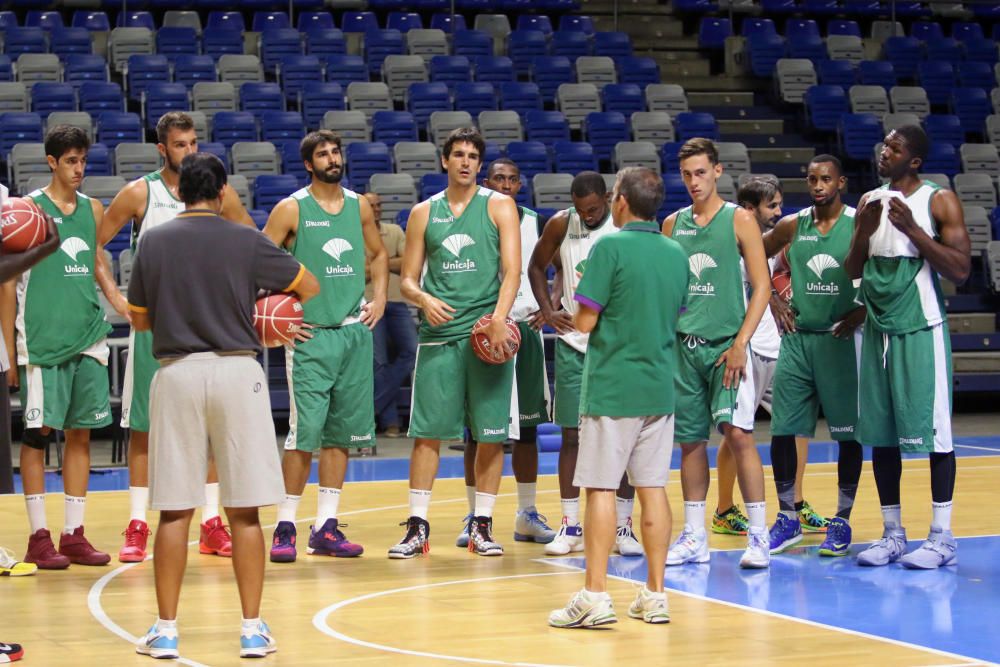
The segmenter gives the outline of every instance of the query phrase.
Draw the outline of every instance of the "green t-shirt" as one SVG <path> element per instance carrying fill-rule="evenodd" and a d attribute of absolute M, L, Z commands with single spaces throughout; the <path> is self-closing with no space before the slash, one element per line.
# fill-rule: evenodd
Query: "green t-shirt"
<path fill-rule="evenodd" d="M 845 206 L 839 218 L 824 236 L 815 225 L 812 206 L 798 213 L 797 230 L 787 253 L 791 271 L 793 294 L 791 301 L 792 310 L 796 313 L 795 328 L 808 331 L 829 331 L 850 312 L 857 308 L 858 290 L 842 266 L 849 251 L 854 229 L 855 209 Z"/>
<path fill-rule="evenodd" d="M 687 302 L 689 274 L 687 255 L 677 242 L 661 235 L 655 222 L 629 222 L 618 233 L 604 236 L 593 246 L 575 296 L 578 302 L 600 312 L 598 323 L 590 335 L 583 373 L 580 414 L 593 416 L 634 417 L 672 414 L 675 406 L 674 380 L 676 365 L 675 352 L 676 328 L 680 312 Z"/>

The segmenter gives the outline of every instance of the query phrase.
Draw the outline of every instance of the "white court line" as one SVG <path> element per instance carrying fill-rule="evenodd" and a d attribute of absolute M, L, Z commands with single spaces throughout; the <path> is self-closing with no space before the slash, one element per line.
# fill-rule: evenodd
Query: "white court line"
<path fill-rule="evenodd" d="M 1000 454 L 1000 448 L 971 445 L 955 443 L 953 447 L 959 447 L 976 450 L 994 452 Z"/>
<path fill-rule="evenodd" d="M 490 577 L 482 577 L 425 584 L 386 590 L 355 597 L 336 603 L 318 611 L 313 618 L 313 625 L 321 632 L 336 639 L 359 646 L 396 654 L 468 663 L 522 667 L 561 667 L 548 663 L 508 662 L 501 660 L 467 657 L 404 649 L 387 645 L 364 641 L 341 633 L 331 628 L 327 622 L 329 616 L 340 609 L 353 604 L 375 598 L 413 591 L 448 586 L 547 576 L 573 574 L 569 571 L 556 573 L 535 573 Z"/>

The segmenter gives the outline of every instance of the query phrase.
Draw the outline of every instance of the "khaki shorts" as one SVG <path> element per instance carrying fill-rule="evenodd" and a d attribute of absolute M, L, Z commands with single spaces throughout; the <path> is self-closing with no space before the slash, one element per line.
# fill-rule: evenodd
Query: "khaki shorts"
<path fill-rule="evenodd" d="M 196 353 L 175 361 L 165 362 L 154 375 L 150 392 L 149 484 L 151 510 L 183 510 L 205 504 L 204 484 L 210 458 L 216 461 L 219 477 L 221 506 L 226 507 L 256 507 L 277 504 L 284 498 L 284 486 L 265 376 L 261 366 L 252 356 Z"/>
<path fill-rule="evenodd" d="M 604 489 L 618 489 L 623 473 L 628 472 L 630 484 L 634 487 L 664 487 L 668 480 L 674 436 L 674 415 L 666 415 L 643 417 L 615 417 L 582 415 L 580 421 L 579 449 L 573 485 L 583 488 Z"/>

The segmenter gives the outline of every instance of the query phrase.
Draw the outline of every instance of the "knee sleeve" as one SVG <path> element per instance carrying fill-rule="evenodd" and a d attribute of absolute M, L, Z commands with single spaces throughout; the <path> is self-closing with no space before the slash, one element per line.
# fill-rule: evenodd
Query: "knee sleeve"
<path fill-rule="evenodd" d="M 52 441 L 52 434 L 51 430 L 48 434 L 42 434 L 42 430 L 37 428 L 33 428 L 24 430 L 22 441 L 24 445 L 33 449 L 44 450 Z"/>

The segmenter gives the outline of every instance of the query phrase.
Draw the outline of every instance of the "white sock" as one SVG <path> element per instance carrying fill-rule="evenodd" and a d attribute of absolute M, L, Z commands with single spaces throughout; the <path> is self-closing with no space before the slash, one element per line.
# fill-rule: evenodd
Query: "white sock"
<path fill-rule="evenodd" d="M 767 530 L 766 501 L 752 503 L 746 503 L 747 514 L 749 521 L 750 528 L 757 528 L 763 530 Z"/>
<path fill-rule="evenodd" d="M 217 483 L 205 483 L 205 492 L 206 502 L 202 509 L 201 522 L 205 523 L 214 518 L 219 516 L 219 500 L 220 494 L 218 481 Z"/>
<path fill-rule="evenodd" d="M 885 527 L 897 528 L 901 527 L 901 505 L 894 505 L 882 506 L 881 511 Z"/>
<path fill-rule="evenodd" d="M 301 500 L 301 495 L 292 495 L 286 494 L 285 498 L 279 506 L 277 518 L 277 522 L 289 522 L 294 523 L 296 519 L 298 506 Z"/>
<path fill-rule="evenodd" d="M 159 633 L 168 638 L 177 638 L 178 634 L 177 623 L 176 619 L 172 620 L 166 620 L 158 618 L 156 622 L 156 626 Z"/>
<path fill-rule="evenodd" d="M 130 516 L 130 520 L 135 520 L 146 521 L 146 512 L 148 504 L 149 492 L 148 487 L 143 487 L 129 486 Z"/>
<path fill-rule="evenodd" d="M 523 511 L 535 506 L 536 502 L 536 495 L 537 483 L 517 483 L 518 510 Z"/>
<path fill-rule="evenodd" d="M 431 495 L 431 490 L 409 489 L 409 491 L 409 496 L 410 516 L 414 516 L 426 521 L 428 517 L 428 511 Z"/>
<path fill-rule="evenodd" d="M 932 528 L 937 528 L 944 531 L 950 531 L 951 527 L 952 501 L 942 503 L 932 502 Z"/>
<path fill-rule="evenodd" d="M 621 498 L 616 496 L 617 527 L 620 527 L 626 524 L 631 517 L 634 505 L 634 498 L 630 499 Z"/>
<path fill-rule="evenodd" d="M 685 525 L 697 534 L 705 534 L 705 523 L 706 501 L 684 501 L 684 507 Z"/>
<path fill-rule="evenodd" d="M 39 530 L 47 528 L 45 505 L 45 494 L 36 494 L 34 495 L 26 495 L 25 500 L 31 533 L 33 534 Z"/>
<path fill-rule="evenodd" d="M 469 514 L 474 514 L 475 507 L 476 493 L 476 487 L 466 485 L 466 490 L 468 505 Z"/>
<path fill-rule="evenodd" d="M 65 495 L 65 519 L 63 532 L 70 535 L 76 528 L 84 525 L 84 517 L 86 497 L 77 497 Z"/>
<path fill-rule="evenodd" d="M 241 622 L 241 634 L 245 636 L 252 636 L 257 630 L 261 622 L 259 617 L 257 618 L 249 619 L 243 618 Z"/>
<path fill-rule="evenodd" d="M 474 516 L 491 518 L 492 516 L 497 496 L 493 494 L 478 492 L 475 495 L 475 503 Z"/>
<path fill-rule="evenodd" d="M 578 498 L 562 498 L 561 503 L 563 516 L 567 519 L 567 524 L 573 526 L 579 524 L 580 499 Z"/>
<path fill-rule="evenodd" d="M 329 487 L 318 487 L 318 499 L 317 516 L 315 524 L 317 531 L 330 519 L 336 519 L 338 510 L 341 491 L 340 489 Z"/>

